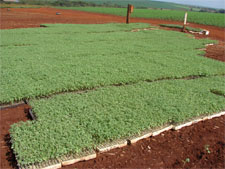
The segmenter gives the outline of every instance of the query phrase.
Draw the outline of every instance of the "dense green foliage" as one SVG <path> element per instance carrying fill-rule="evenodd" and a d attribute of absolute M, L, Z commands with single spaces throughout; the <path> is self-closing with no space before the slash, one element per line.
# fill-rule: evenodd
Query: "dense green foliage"
<path fill-rule="evenodd" d="M 9 3 L 11 4 L 5 3 L 1 4 L 0 3 L 0 8 L 40 8 L 41 6 L 40 5 L 36 5 L 22 4 L 16 4 L 12 3 L 14 4 Z"/>
<path fill-rule="evenodd" d="M 128 4 L 130 4 L 134 5 L 135 8 L 159 8 L 168 9 L 185 10 L 190 10 L 191 8 L 186 5 L 181 5 L 173 3 L 165 2 L 161 2 L 149 0 L 83 0 L 86 2 L 95 4 L 99 5 L 110 6 L 127 7 Z"/>
<path fill-rule="evenodd" d="M 173 10 L 169 10 L 149 9 L 134 9 L 134 11 L 131 15 L 132 17 L 149 18 L 172 20 L 183 21 L 184 19 L 184 11 Z M 200 24 L 211 25 L 222 27 L 225 27 L 225 21 L 224 19 L 225 15 L 223 14 L 218 13 L 196 12 L 190 12 L 192 11 L 188 12 L 188 22 L 196 23 Z M 101 13 L 112 14 L 122 16 L 126 16 L 126 8 L 112 8 L 94 7 L 71 7 L 63 9 L 72 9 L 84 11 Z"/>
<path fill-rule="evenodd" d="M 149 83 L 145 82 L 117 87 L 105 87 L 84 93 L 80 94 L 70 93 L 54 96 L 48 99 L 32 100 L 31 104 L 37 117 L 37 121 L 21 122 L 13 125 L 10 131 L 12 139 L 12 146 L 17 157 L 18 162 L 22 165 L 37 162 L 41 162 L 52 158 L 56 158 L 69 153 L 79 153 L 83 150 L 89 149 L 107 141 L 132 135 L 148 128 L 153 128 L 168 123 L 176 123 L 204 114 L 209 114 L 220 111 L 225 109 L 225 98 L 212 93 L 209 91 L 214 90 L 225 92 L 225 76 L 215 77 L 187 80 L 167 80 Z"/>
<path fill-rule="evenodd" d="M 171 24 L 160 24 L 160 26 L 165 27 L 173 28 L 177 28 L 182 29 L 183 27 L 183 25 Z M 199 32 L 203 31 L 203 30 L 199 28 L 195 28 L 187 26 L 186 27 L 185 26 L 186 30 L 190 31 Z"/>
<path fill-rule="evenodd" d="M 1 30 L 1 42 L 0 47 L 1 53 L 0 57 L 1 65 L 0 103 L 12 102 L 26 98 L 33 98 L 39 96 L 48 96 L 51 94 L 64 91 L 72 91 L 100 86 L 105 86 L 113 84 L 135 82 L 146 80 L 152 80 L 164 78 L 182 77 L 193 75 L 210 75 L 225 74 L 225 63 L 199 56 L 205 53 L 196 48 L 203 48 L 206 43 L 214 42 L 210 40 L 198 40 L 189 37 L 189 35 L 178 32 L 159 30 L 153 30 L 134 32 L 129 31 L 135 28 L 145 28 L 149 26 L 148 24 L 115 24 L 93 25 L 59 25 L 57 24 L 44 28 L 15 29 L 9 30 Z"/>

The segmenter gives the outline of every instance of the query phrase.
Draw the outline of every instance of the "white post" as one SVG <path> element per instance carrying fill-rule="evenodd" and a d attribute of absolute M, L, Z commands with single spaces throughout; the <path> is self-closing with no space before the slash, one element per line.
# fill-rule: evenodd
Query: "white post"
<path fill-rule="evenodd" d="M 183 32 L 185 32 L 185 31 L 186 27 L 185 29 L 187 22 L 187 15 L 188 15 L 186 11 L 184 19 Z"/>
<path fill-rule="evenodd" d="M 184 25 L 186 25 L 187 21 L 187 17 L 188 15 L 186 11 L 184 19 Z"/>

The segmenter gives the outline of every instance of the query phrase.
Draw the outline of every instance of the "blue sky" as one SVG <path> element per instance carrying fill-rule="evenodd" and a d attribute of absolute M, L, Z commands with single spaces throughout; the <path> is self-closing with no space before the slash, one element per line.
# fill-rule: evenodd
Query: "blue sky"
<path fill-rule="evenodd" d="M 194 5 L 207 7 L 225 9 L 225 0 L 156 0 L 154 1 L 159 1 L 172 2 L 182 4 Z"/>

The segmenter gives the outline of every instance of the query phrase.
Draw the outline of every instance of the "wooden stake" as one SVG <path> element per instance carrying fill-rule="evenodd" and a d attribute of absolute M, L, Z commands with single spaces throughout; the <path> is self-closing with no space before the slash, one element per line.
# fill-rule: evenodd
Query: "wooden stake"
<path fill-rule="evenodd" d="M 186 29 L 187 17 L 188 15 L 186 11 L 184 19 L 183 31 L 184 33 Z"/>
<path fill-rule="evenodd" d="M 127 11 L 126 23 L 129 24 L 130 22 L 130 12 L 131 14 L 130 10 L 130 6 L 132 5 L 128 4 Z"/>

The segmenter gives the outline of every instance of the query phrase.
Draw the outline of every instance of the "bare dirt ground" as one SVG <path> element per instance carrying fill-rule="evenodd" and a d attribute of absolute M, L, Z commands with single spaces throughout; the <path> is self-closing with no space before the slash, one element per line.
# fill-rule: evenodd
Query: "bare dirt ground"
<path fill-rule="evenodd" d="M 27 112 L 29 107 L 25 104 L 23 105 L 12 108 L 8 108 L 1 110 L 0 111 L 0 128 L 1 130 L 0 139 L 1 153 L 0 151 L 1 156 L 0 163 L 1 169 L 17 168 L 16 167 L 17 165 L 14 154 L 13 153 L 11 147 L 9 131 L 11 125 L 18 122 L 23 121 L 25 121 L 29 119 L 28 113 Z"/>
<path fill-rule="evenodd" d="M 117 149 L 103 154 L 98 155 L 96 159 L 85 162 L 81 162 L 64 168 L 225 168 L 225 131 L 225 116 L 222 117 L 205 121 L 183 129 L 177 132 L 171 131 L 162 134 L 156 137 L 146 139 L 135 144 L 136 145 L 127 146 L 121 149 Z M 116 22 L 120 23 L 125 22 L 125 17 L 85 12 L 70 10 L 65 10 L 50 8 L 11 8 L 10 11 L 4 8 L 0 10 L 0 28 L 3 29 L 24 28 L 33 27 L 40 27 L 40 24 L 48 23 L 52 23 L 97 24 Z M 11 147 L 9 135 L 9 131 L 10 125 L 20 121 L 25 121 L 29 119 L 27 112 L 28 108 L 27 104 L 13 108 L 0 110 L 1 130 L 1 134 L 0 138 L 1 144 L 1 159 L 0 163 L 1 169 L 16 168 L 16 162 Z M 224 40 L 225 29 L 212 26 L 208 26 L 190 23 L 189 26 L 210 30 L 209 38 L 219 40 L 219 44 L 207 47 L 205 56 L 222 61 L 225 61 L 225 38 Z M 153 25 L 164 24 L 183 24 L 181 22 L 151 19 L 132 18 L 130 22 L 140 22 L 149 23 Z M 208 36 L 200 35 L 196 35 L 196 38 L 205 38 Z M 62 15 L 56 15 L 56 12 L 60 12 Z"/>
<path fill-rule="evenodd" d="M 225 62 L 225 43 L 221 41 L 216 45 L 211 46 L 207 46 L 206 50 L 206 54 L 205 56 L 209 58 L 211 58 Z"/>

